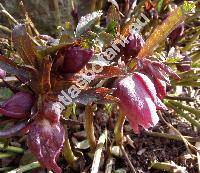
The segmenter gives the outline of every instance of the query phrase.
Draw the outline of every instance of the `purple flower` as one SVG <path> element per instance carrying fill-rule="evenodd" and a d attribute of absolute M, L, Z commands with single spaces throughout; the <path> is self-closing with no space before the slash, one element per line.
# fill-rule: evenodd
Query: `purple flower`
<path fill-rule="evenodd" d="M 131 126 L 135 133 L 139 133 L 139 125 L 147 129 L 150 127 L 155 126 L 159 120 L 158 116 L 156 112 L 157 109 L 167 109 L 157 96 L 156 90 L 153 83 L 151 81 L 146 75 L 139 73 L 136 72 L 132 74 L 134 75 L 128 76 L 126 77 L 117 82 L 116 86 L 116 90 L 114 94 L 120 99 L 119 104 L 120 107 L 122 111 L 127 117 Z"/>
<path fill-rule="evenodd" d="M 49 170 L 53 170 L 56 173 L 60 173 L 62 172 L 61 168 L 57 165 L 56 160 L 58 157 L 60 153 L 64 143 L 64 138 L 65 134 L 64 129 L 60 124 L 61 123 L 51 123 L 49 120 L 45 119 L 38 119 L 40 120 L 36 120 L 30 125 L 30 129 L 28 135 L 28 145 L 33 154 L 34 154 L 42 166 L 43 166 Z"/>

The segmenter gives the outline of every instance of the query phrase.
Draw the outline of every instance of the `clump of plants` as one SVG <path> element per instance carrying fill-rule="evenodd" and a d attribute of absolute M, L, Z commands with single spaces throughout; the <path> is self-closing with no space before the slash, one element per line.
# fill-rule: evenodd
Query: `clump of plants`
<path fill-rule="evenodd" d="M 12 126 L 0 131 L 0 137 L 9 139 L 17 135 L 26 135 L 27 146 L 39 162 L 41 166 L 57 173 L 63 172 L 61 168 L 57 163 L 62 154 L 73 171 L 82 171 L 81 160 L 85 156 L 77 152 L 75 144 L 71 140 L 70 135 L 75 131 L 84 130 L 89 156 L 92 162 L 91 172 L 98 172 L 100 165 L 100 159 L 105 141 L 107 141 L 107 155 L 112 155 L 113 142 L 119 147 L 128 162 L 131 172 L 136 172 L 124 148 L 125 138 L 123 134 L 125 120 L 127 119 L 134 133 L 139 134 L 142 128 L 146 130 L 155 126 L 159 120 L 159 114 L 163 120 L 162 112 L 166 112 L 171 108 L 180 113 L 181 109 L 186 109 L 165 98 L 169 98 L 167 94 L 175 92 L 174 85 L 184 83 L 184 75 L 195 75 L 191 68 L 191 59 L 187 54 L 182 54 L 182 58 L 170 58 L 164 48 L 164 41 L 169 52 L 172 43 L 179 45 L 179 40 L 184 36 L 184 21 L 190 17 L 191 10 L 195 8 L 189 2 L 167 10 L 170 5 L 167 1 L 161 1 L 157 4 L 149 4 L 148 0 L 142 8 L 149 17 L 155 18 L 152 12 L 157 13 L 157 24 L 151 22 L 142 28 L 140 34 L 133 31 L 133 25 L 137 18 L 141 18 L 137 11 L 137 6 L 125 6 L 128 2 L 122 5 L 113 2 L 108 5 L 108 11 L 94 11 L 80 18 L 76 25 L 77 17 L 73 12 L 74 24 L 68 22 L 58 28 L 59 35 L 55 37 L 39 33 L 26 12 L 25 21 L 20 23 L 13 19 L 15 24 L 11 32 L 12 52 L 11 56 L 6 53 L 0 55 L 1 80 L 13 92 L 12 96 L 2 103 L 0 107 L 2 122 L 10 121 Z M 102 109 L 106 111 L 108 117 L 113 119 L 115 125 L 110 129 L 100 124 L 94 126 L 94 118 L 98 109 Z M 187 147 L 195 153 L 197 149 L 183 137 L 181 136 Z M 11 84 L 5 80 L 7 76 L 15 76 L 16 82 Z M 195 127 L 200 128 L 199 120 L 188 119 Z M 199 86 L 199 80 L 193 78 L 193 83 Z M 165 19 L 161 19 L 162 13 L 166 13 Z M 189 108 L 193 114 L 197 114 L 193 108 Z M 198 51 L 194 50 L 194 55 L 199 55 Z M 122 38 L 129 38 L 128 43 Z M 111 50 L 115 44 L 115 51 Z M 156 51 L 158 56 L 153 56 Z M 187 45 L 182 49 L 188 49 Z M 96 136 L 100 136 L 98 142 Z M 100 21 L 105 18 L 105 22 Z M 114 118 L 112 115 L 115 111 Z"/>

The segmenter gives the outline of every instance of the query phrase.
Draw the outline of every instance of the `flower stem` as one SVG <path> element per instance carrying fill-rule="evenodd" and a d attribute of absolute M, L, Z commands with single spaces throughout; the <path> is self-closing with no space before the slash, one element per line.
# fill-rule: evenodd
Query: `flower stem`
<path fill-rule="evenodd" d="M 91 3 L 91 12 L 95 11 L 96 7 L 96 0 L 92 0 Z"/>
<path fill-rule="evenodd" d="M 96 145 L 97 145 L 96 140 L 94 133 L 93 117 L 93 109 L 92 104 L 88 104 L 86 107 L 85 112 L 85 128 L 86 134 L 90 147 L 91 150 L 94 151 L 95 151 Z"/>
<path fill-rule="evenodd" d="M 125 116 L 124 114 L 120 112 L 120 113 L 117 119 L 114 130 L 115 138 L 116 143 L 119 145 L 120 149 L 125 157 L 127 161 L 132 173 L 137 173 L 130 160 L 123 146 L 123 127 L 125 120 Z"/>
<path fill-rule="evenodd" d="M 120 113 L 117 119 L 114 130 L 115 140 L 118 145 L 122 145 L 123 143 L 123 127 L 125 120 L 125 115 L 122 113 Z"/>
<path fill-rule="evenodd" d="M 71 168 L 75 169 L 75 163 L 77 159 L 74 155 L 73 151 L 72 150 L 70 142 L 68 136 L 67 130 L 67 126 L 65 124 L 64 128 L 65 126 L 65 136 L 66 136 L 64 144 L 63 153 L 64 156 L 66 160 Z"/>

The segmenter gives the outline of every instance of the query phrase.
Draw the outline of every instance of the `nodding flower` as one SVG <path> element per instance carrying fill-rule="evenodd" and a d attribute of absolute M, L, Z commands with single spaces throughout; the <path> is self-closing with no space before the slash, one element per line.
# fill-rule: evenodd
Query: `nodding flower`
<path fill-rule="evenodd" d="M 31 124 L 29 128 L 29 132 L 27 136 L 28 142 L 28 146 L 29 148 L 36 157 L 42 166 L 43 166 L 49 170 L 53 170 L 56 173 L 60 173 L 62 172 L 61 168 L 57 165 L 56 161 L 59 155 L 64 144 L 65 134 L 64 128 L 63 127 L 59 122 L 57 123 L 51 123 L 48 119 L 42 118 L 37 120 L 36 120 Z M 39 115 L 39 117 L 43 117 L 43 115 Z"/>
<path fill-rule="evenodd" d="M 152 82 L 147 76 L 141 73 L 136 72 L 131 75 L 124 78 L 117 82 L 116 87 L 114 94 L 116 96 L 120 99 L 119 104 L 119 106 L 121 110 L 126 116 L 131 126 L 135 133 L 139 133 L 139 125 L 147 129 L 150 127 L 155 126 L 159 120 L 156 110 L 162 109 L 166 110 L 167 109 L 157 96 L 156 90 L 153 83 Z"/>

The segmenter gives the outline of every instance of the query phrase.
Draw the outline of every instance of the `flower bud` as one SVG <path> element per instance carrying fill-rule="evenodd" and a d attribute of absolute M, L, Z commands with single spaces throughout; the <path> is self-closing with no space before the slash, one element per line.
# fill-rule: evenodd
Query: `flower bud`
<path fill-rule="evenodd" d="M 183 36 L 184 32 L 184 24 L 183 23 L 181 24 L 174 29 L 169 35 L 168 37 L 171 42 L 171 43 L 175 43 Z"/>
<path fill-rule="evenodd" d="M 91 59 L 93 55 L 93 51 L 89 49 L 85 49 L 78 46 L 71 46 L 60 50 L 58 53 L 58 58 L 60 58 L 60 56 L 63 56 L 64 60 L 62 66 L 62 72 L 65 73 L 76 73 L 82 69 L 88 62 Z"/>
<path fill-rule="evenodd" d="M 3 103 L 0 107 L 0 113 L 8 117 L 21 119 L 25 118 L 30 115 L 31 111 L 32 106 L 33 107 L 35 99 L 34 99 L 33 95 L 27 92 L 19 92 L 15 94 L 10 98 L 10 99 Z"/>
<path fill-rule="evenodd" d="M 132 58 L 136 58 L 140 50 L 143 46 L 145 42 L 144 41 L 141 35 L 136 33 L 134 33 L 129 36 L 129 40 L 130 40 L 128 44 L 127 43 L 124 49 L 124 53 L 125 57 Z"/>

